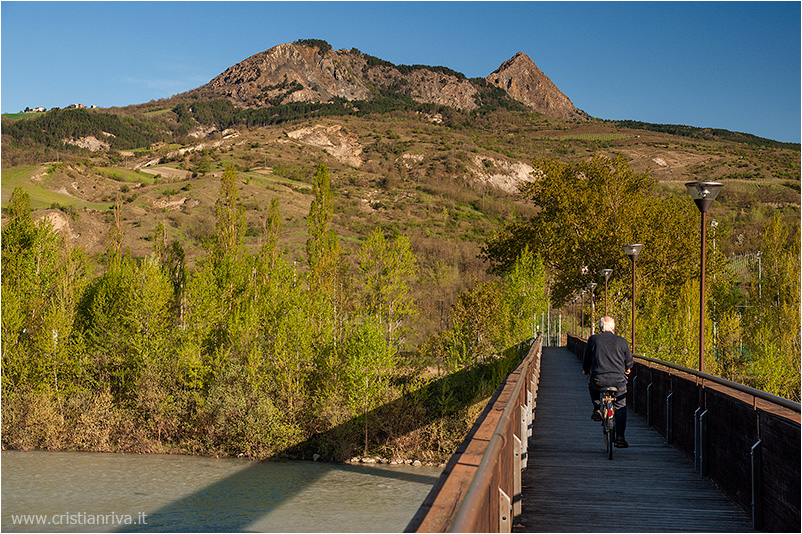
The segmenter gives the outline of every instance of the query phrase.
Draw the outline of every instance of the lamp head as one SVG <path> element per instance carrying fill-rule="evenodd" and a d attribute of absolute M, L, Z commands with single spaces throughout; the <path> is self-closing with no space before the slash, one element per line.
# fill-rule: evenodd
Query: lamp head
<path fill-rule="evenodd" d="M 703 213 L 707 212 L 723 186 L 723 184 L 718 182 L 702 181 L 694 181 L 685 183 L 688 192 L 696 204 L 698 209 Z"/>
<path fill-rule="evenodd" d="M 603 280 L 608 281 L 613 271 L 612 269 L 601 269 L 597 272 L 605 279 Z"/>
<path fill-rule="evenodd" d="M 597 283 L 593 282 L 589 282 L 588 281 L 587 286 L 591 293 L 593 293 L 593 292 L 597 286 Z"/>
<path fill-rule="evenodd" d="M 644 244 L 630 244 L 622 246 L 622 247 L 626 255 L 630 257 L 634 263 L 635 259 L 636 260 Z"/>

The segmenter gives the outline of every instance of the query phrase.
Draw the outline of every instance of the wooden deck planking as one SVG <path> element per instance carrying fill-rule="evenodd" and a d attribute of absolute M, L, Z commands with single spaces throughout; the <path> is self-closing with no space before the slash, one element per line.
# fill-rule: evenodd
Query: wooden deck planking
<path fill-rule="evenodd" d="M 522 479 L 522 514 L 514 521 L 513 532 L 753 532 L 750 518 L 708 479 L 697 474 L 691 460 L 665 442 L 662 436 L 647 426 L 643 418 L 629 410 L 627 430 L 628 449 L 615 449 L 612 462 L 606 458 L 600 423 L 590 420 L 591 402 L 578 358 L 564 348 L 544 348 L 534 424 L 528 452 L 529 462 Z"/>

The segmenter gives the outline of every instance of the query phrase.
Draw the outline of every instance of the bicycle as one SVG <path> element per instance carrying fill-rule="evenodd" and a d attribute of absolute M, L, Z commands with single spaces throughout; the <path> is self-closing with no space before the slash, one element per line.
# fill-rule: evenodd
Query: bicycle
<path fill-rule="evenodd" d="M 603 431 L 604 441 L 608 459 L 612 459 L 615 437 L 615 408 L 614 404 L 616 400 L 616 395 L 618 391 L 618 387 L 604 387 L 599 390 L 600 394 L 602 419 L 601 420 Z"/>

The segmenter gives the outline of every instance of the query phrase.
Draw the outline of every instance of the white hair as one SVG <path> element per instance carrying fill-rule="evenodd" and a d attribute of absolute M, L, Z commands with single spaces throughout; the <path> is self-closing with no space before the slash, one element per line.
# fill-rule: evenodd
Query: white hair
<path fill-rule="evenodd" d="M 608 316 L 604 316 L 599 319 L 599 325 L 600 331 L 605 332 L 613 332 L 615 328 L 615 321 L 612 317 Z"/>

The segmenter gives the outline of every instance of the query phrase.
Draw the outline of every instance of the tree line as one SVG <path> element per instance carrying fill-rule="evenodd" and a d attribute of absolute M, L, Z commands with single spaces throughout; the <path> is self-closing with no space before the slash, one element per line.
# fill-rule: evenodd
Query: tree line
<path fill-rule="evenodd" d="M 597 273 L 600 268 L 614 269 L 607 290 L 609 314 L 616 319 L 618 332 L 631 332 L 632 262 L 622 251 L 622 245 L 629 243 L 645 244 L 636 262 L 636 353 L 698 369 L 700 243 L 699 212 L 686 195 L 656 193 L 657 180 L 645 173 L 634 172 L 622 155 L 611 158 L 599 155 L 575 165 L 547 158 L 538 161 L 539 177 L 523 191 L 538 211 L 531 219 L 513 222 L 486 244 L 483 253 L 498 274 L 510 271 L 522 246 L 527 245 L 541 252 L 550 277 L 550 294 L 557 307 L 572 302 L 590 281 L 600 283 L 595 292 L 595 319 L 604 311 L 604 281 Z M 753 262 L 745 275 L 736 271 L 715 241 L 729 238 L 728 222 L 722 218 L 714 231 L 706 231 L 706 273 L 707 285 L 705 369 L 710 372 L 799 402 L 800 396 L 800 224 L 785 223 L 778 212 L 763 231 L 759 262 Z M 585 327 L 590 327 L 591 301 L 589 293 L 573 305 L 578 308 L 584 300 Z"/>
<path fill-rule="evenodd" d="M 417 275 L 417 262 L 406 236 L 371 232 L 353 257 L 347 257 L 329 223 L 332 194 L 328 169 L 320 164 L 313 179 L 314 197 L 308 217 L 307 265 L 295 266 L 280 252 L 281 219 L 278 201 L 273 201 L 261 232 L 259 251 L 251 255 L 244 249 L 245 215 L 239 200 L 236 169 L 226 168 L 215 208 L 215 234 L 202 258 L 192 270 L 187 267 L 183 248 L 160 223 L 154 231 L 152 254 L 134 259 L 125 249 L 125 228 L 117 211 L 103 265 L 75 247 L 45 221 L 33 222 L 27 193 L 15 189 L 8 207 L 9 218 L 2 235 L 2 437 L 4 447 L 96 450 L 169 451 L 261 457 L 321 455 L 335 460 L 368 453 L 443 461 L 464 437 L 481 403 L 515 365 L 526 348 L 518 342 L 532 337 L 534 318 L 546 308 L 544 262 L 525 247 L 509 276 L 474 286 L 453 306 L 453 328 L 434 337 L 417 351 L 405 345 L 406 323 L 417 311 L 409 286 Z"/>
<path fill-rule="evenodd" d="M 714 128 L 705 128 L 683 125 L 647 123 L 642 121 L 628 120 L 616 120 L 604 119 L 603 122 L 615 122 L 619 127 L 646 130 L 699 139 L 711 139 L 716 138 L 757 146 L 772 148 L 783 148 L 800 151 L 800 143 L 793 143 L 777 141 L 742 132 L 735 132 L 724 129 Z"/>
<path fill-rule="evenodd" d="M 3 125 L 3 132 L 16 140 L 19 145 L 27 146 L 64 147 L 64 139 L 76 139 L 88 136 L 94 136 L 108 143 L 111 148 L 117 150 L 131 149 L 148 146 L 159 141 L 166 139 L 170 132 L 163 124 L 120 117 L 119 115 L 82 109 L 63 109 L 55 108 L 42 115 L 29 119 L 15 121 Z"/>

